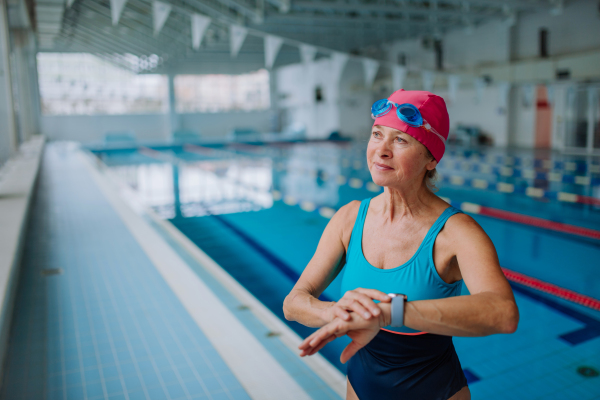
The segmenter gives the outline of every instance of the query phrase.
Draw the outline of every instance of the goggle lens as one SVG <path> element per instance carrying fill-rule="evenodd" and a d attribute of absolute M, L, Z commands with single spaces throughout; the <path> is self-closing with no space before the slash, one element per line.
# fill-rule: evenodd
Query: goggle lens
<path fill-rule="evenodd" d="M 406 104 L 399 105 L 397 109 L 397 114 L 400 119 L 405 122 L 409 125 L 414 127 L 418 127 L 423 125 L 423 120 L 421 115 L 418 109 L 413 105 L 408 103 L 404 103 Z"/>
<path fill-rule="evenodd" d="M 374 118 L 387 114 L 390 110 L 393 104 L 386 99 L 382 99 L 377 101 L 372 105 L 371 112 L 373 118 Z"/>

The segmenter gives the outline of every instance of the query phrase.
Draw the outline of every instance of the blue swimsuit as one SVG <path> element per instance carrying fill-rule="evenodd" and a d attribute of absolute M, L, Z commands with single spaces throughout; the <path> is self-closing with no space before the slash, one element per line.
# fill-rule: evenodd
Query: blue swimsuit
<path fill-rule="evenodd" d="M 372 341 L 349 360 L 347 369 L 348 379 L 360 400 L 410 399 L 421 400 L 446 400 L 468 384 L 452 342 L 452 337 L 416 331 L 407 327 L 397 328 L 388 326 L 381 329 Z M 443 298 L 460 295 L 463 281 L 459 281 L 452 284 L 445 283 L 438 274 L 433 261 L 433 245 L 438 234 L 449 217 L 461 211 L 451 206 L 444 210 L 430 229 L 416 252 L 411 259 L 402 265 L 391 269 L 380 269 L 373 266 L 365 259 L 362 249 L 363 226 L 371 199 L 364 199 L 361 204 L 352 233 L 341 285 L 341 293 L 358 288 L 373 288 L 386 293 L 394 292 L 407 294 L 408 301 Z"/>

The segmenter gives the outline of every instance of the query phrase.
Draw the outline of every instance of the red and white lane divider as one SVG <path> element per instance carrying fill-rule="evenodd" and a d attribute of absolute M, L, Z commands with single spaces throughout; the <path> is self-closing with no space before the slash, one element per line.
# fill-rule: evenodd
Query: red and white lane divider
<path fill-rule="evenodd" d="M 466 212 L 518 223 L 556 231 L 571 234 L 582 236 L 594 239 L 600 240 L 600 231 L 568 224 L 560 223 L 540 218 L 525 215 L 499 209 L 483 206 L 477 204 L 465 202 L 457 204 L 449 199 L 443 198 L 449 203 Z"/>
<path fill-rule="evenodd" d="M 578 293 L 528 276 L 502 267 L 502 270 L 509 281 L 512 281 L 535 289 L 573 302 L 595 310 L 600 312 L 600 300 L 587 296 Z"/>

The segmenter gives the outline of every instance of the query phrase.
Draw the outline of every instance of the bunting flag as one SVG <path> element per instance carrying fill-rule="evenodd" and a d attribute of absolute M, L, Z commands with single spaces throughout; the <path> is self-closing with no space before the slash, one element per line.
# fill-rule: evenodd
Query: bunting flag
<path fill-rule="evenodd" d="M 458 75 L 449 75 L 448 78 L 448 82 L 449 100 L 454 103 L 457 99 L 458 94 L 458 90 L 460 83 L 460 76 Z"/>
<path fill-rule="evenodd" d="M 194 13 L 196 14 L 192 14 L 191 23 L 192 21 L 192 42 L 194 50 L 198 50 L 203 37 L 207 29 L 210 24 L 211 20 L 210 18 L 200 14 Z"/>
<path fill-rule="evenodd" d="M 333 78 L 336 83 L 339 83 L 345 66 L 349 58 L 348 54 L 337 52 L 333 52 L 331 57 L 332 69 Z"/>
<path fill-rule="evenodd" d="M 508 100 L 510 89 L 510 83 L 508 82 L 499 82 L 497 86 L 498 96 L 498 106 L 505 109 L 508 107 Z"/>
<path fill-rule="evenodd" d="M 393 89 L 391 90 L 395 91 L 403 88 L 403 84 L 406 76 L 406 68 L 402 66 L 397 65 L 393 65 L 395 66 L 392 66 L 392 83 Z"/>
<path fill-rule="evenodd" d="M 110 0 L 111 11 L 112 21 L 113 25 L 117 25 L 124 7 L 127 0 Z"/>
<path fill-rule="evenodd" d="M 153 18 L 154 32 L 154 36 L 158 36 L 164 25 L 173 7 L 169 4 L 154 0 L 153 5 Z"/>
<path fill-rule="evenodd" d="M 422 71 L 422 77 L 424 90 L 427 91 L 432 92 L 435 79 L 435 74 L 431 71 L 424 71 L 426 70 Z"/>
<path fill-rule="evenodd" d="M 365 77 L 365 87 L 370 88 L 373 84 L 379 68 L 379 62 L 373 59 L 363 58 L 362 60 Z"/>
<path fill-rule="evenodd" d="M 481 102 L 483 98 L 483 91 L 485 86 L 485 82 L 484 79 L 479 77 L 480 78 L 474 78 L 475 97 L 476 103 L 481 103 Z"/>
<path fill-rule="evenodd" d="M 241 26 L 237 25 L 230 25 L 230 45 L 231 57 L 233 58 L 237 57 L 238 54 L 248 33 L 247 29 Z"/>
<path fill-rule="evenodd" d="M 265 52 L 265 64 L 268 69 L 272 68 L 278 53 L 283 43 L 283 39 L 277 36 L 267 35 L 264 40 Z"/>
<path fill-rule="evenodd" d="M 303 63 L 305 64 L 309 63 L 313 61 L 317 53 L 317 49 L 313 46 L 308 45 L 304 44 L 299 45 L 300 55 Z"/>

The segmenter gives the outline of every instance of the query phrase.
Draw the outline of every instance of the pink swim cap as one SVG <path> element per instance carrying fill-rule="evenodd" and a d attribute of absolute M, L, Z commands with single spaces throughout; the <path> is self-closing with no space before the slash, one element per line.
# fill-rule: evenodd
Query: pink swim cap
<path fill-rule="evenodd" d="M 439 163 L 445 151 L 445 141 L 448 137 L 449 131 L 449 117 L 444 99 L 428 91 L 407 91 L 400 89 L 392 94 L 388 99 L 393 102 L 400 105 L 405 103 L 409 103 L 413 105 L 418 109 L 422 116 L 444 139 L 444 141 L 434 133 L 427 130 L 423 127 L 413 127 L 398 118 L 395 105 L 387 114 L 376 118 L 373 125 L 379 125 L 388 127 L 402 131 L 410 135 L 424 145 Z"/>

